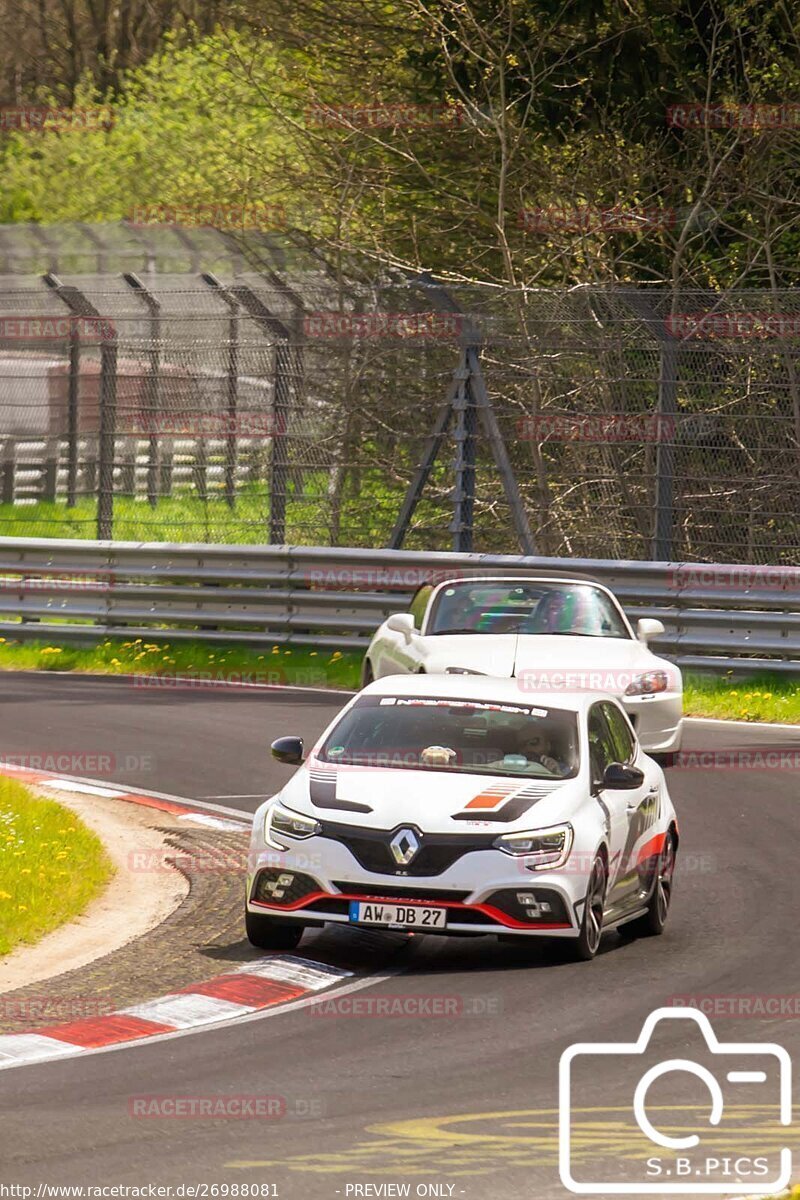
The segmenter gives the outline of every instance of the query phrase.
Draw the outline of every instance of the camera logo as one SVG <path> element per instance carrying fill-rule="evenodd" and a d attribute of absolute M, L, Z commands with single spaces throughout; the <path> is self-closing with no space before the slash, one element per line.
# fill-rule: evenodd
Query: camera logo
<path fill-rule="evenodd" d="M 720 1043 L 706 1015 L 693 1009 L 659 1008 L 647 1018 L 636 1043 L 573 1044 L 562 1054 L 559 1070 L 559 1162 L 561 1182 L 576 1194 L 721 1194 L 729 1196 L 780 1191 L 789 1184 L 792 1170 L 792 1152 L 786 1145 L 786 1128 L 791 1122 L 791 1060 L 785 1048 L 772 1043 Z M 589 1107 L 593 1095 L 603 1095 L 603 1107 Z M 683 1055 L 670 1056 L 670 1043 L 679 1045 Z M 686 1043 L 692 1043 L 691 1057 L 687 1056 Z"/>

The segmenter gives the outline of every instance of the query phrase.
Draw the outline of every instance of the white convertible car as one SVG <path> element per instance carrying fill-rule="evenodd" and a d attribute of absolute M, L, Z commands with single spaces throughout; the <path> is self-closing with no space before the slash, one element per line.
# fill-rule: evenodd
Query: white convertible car
<path fill-rule="evenodd" d="M 521 695 L 515 679 L 399 676 L 372 683 L 349 702 L 305 758 L 302 738 L 286 736 L 273 743 L 274 757 L 301 769 L 255 813 L 248 868 L 245 924 L 250 942 L 262 948 L 293 948 L 306 927 L 332 923 L 428 933 L 563 938 L 579 959 L 592 959 L 605 929 L 617 928 L 630 935 L 661 934 L 668 916 L 678 838 L 677 821 L 662 769 L 642 751 L 626 715 L 615 699 L 591 693 Z"/>
<path fill-rule="evenodd" d="M 436 585 L 424 585 L 417 591 L 409 611 L 392 615 L 378 628 L 365 655 L 362 684 L 389 676 L 410 673 L 464 673 L 517 678 L 521 690 L 560 692 L 585 689 L 606 692 L 620 699 L 647 753 L 657 755 L 662 764 L 670 764 L 681 748 L 683 695 L 681 671 L 672 663 L 653 654 L 647 642 L 665 631 L 661 622 L 650 619 L 639 620 L 635 633 L 613 593 L 594 581 L 548 577 L 485 577 L 447 580 Z"/>

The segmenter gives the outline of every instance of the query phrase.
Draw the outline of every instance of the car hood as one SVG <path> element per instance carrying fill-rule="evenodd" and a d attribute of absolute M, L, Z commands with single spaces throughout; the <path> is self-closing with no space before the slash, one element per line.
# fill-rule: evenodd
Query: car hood
<path fill-rule="evenodd" d="M 579 779 L 563 781 L 530 778 L 523 780 L 493 775 L 475 775 L 403 769 L 335 766 L 311 760 L 285 787 L 278 798 L 290 808 L 325 821 L 386 830 L 408 823 L 430 833 L 506 832 L 517 829 L 543 828 L 572 818 L 585 796 L 585 783 Z"/>
<path fill-rule="evenodd" d="M 444 673 L 448 668 L 457 667 L 499 677 L 511 677 L 513 673 L 518 637 L 513 634 L 477 635 L 431 635 L 420 640 L 426 673 Z"/>
<path fill-rule="evenodd" d="M 624 673 L 659 669 L 674 670 L 670 664 L 654 655 L 643 643 L 635 639 L 540 635 L 487 635 L 445 635 L 426 638 L 424 660 L 427 673 L 443 672 L 453 667 L 501 677 L 519 676 L 521 672 L 545 670 L 562 673 L 599 673 L 598 681 L 578 680 L 572 686 L 622 695 L 629 680 Z M 534 681 L 528 680 L 529 690 L 535 690 Z M 622 681 L 620 685 L 614 672 L 620 673 Z M 544 681 L 543 690 L 548 690 L 548 684 Z"/>

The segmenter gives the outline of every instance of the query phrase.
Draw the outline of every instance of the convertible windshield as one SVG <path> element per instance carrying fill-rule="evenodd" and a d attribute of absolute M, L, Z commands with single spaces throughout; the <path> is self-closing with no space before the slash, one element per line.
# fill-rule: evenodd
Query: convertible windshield
<path fill-rule="evenodd" d="M 327 763 L 462 773 L 563 779 L 576 775 L 578 768 L 578 743 L 576 714 L 567 710 L 538 708 L 523 704 L 426 697 L 365 696 L 347 711 L 325 742 L 317 757 Z"/>
<path fill-rule="evenodd" d="M 557 581 L 547 582 L 508 581 L 503 583 L 491 582 L 466 582 L 454 584 L 442 589 L 434 601 L 426 633 L 435 635 L 472 633 L 481 634 L 560 635 L 621 638 L 630 639 L 630 635 L 615 604 L 604 592 L 590 584 L 562 584 Z"/>

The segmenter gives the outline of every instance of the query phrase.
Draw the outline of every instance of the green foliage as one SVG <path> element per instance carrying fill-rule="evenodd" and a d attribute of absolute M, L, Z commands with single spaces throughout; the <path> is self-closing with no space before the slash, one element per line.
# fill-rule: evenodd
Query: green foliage
<path fill-rule="evenodd" d="M 111 129 L 62 132 L 13 133 L 6 141 L 0 197 L 0 220 L 51 223 L 66 221 L 115 221 L 130 216 L 137 207 L 149 205 L 188 206 L 211 203 L 234 205 L 274 202 L 275 196 L 265 195 L 263 180 L 254 167 L 254 147 L 281 157 L 286 140 L 268 107 L 260 103 L 252 82 L 278 81 L 280 69 L 275 53 L 267 43 L 245 43 L 237 36 L 220 34 L 186 48 L 167 38 L 159 55 L 129 77 L 128 85 L 115 104 Z M 75 107 L 94 107 L 103 99 L 91 90 L 82 90 Z"/>

